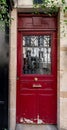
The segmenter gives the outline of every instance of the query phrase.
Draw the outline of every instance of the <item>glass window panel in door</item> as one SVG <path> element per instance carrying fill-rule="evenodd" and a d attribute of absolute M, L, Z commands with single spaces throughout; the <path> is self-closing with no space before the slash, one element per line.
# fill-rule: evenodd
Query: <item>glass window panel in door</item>
<path fill-rule="evenodd" d="M 22 54 L 23 60 L 22 73 L 25 74 L 40 74 L 44 75 L 45 74 L 51 74 L 51 36 L 49 35 L 42 35 L 36 36 L 38 35 L 34 35 L 30 36 L 23 36 L 23 42 L 22 46 L 23 50 L 22 52 L 23 52 Z"/>

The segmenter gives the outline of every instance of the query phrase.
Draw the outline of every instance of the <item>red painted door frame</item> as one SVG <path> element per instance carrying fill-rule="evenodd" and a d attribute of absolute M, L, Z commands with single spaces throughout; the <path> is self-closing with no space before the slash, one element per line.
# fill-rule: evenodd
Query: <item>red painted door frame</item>
<path fill-rule="evenodd" d="M 18 76 L 17 83 L 17 106 L 16 119 L 17 123 L 21 123 L 44 124 L 56 124 L 57 122 L 57 23 L 56 19 L 57 20 L 55 16 L 51 17 L 46 16 L 41 14 L 42 15 L 33 15 L 29 14 L 27 15 L 23 14 L 19 14 L 18 17 L 18 32 L 17 49 L 17 78 Z M 35 36 L 44 35 L 50 35 L 51 37 L 51 50 L 52 48 L 51 57 L 52 62 L 51 69 L 51 74 L 49 75 L 41 75 L 37 74 L 31 75 L 24 75 L 22 72 L 23 61 L 22 52 L 22 47 L 23 41 L 22 43 L 23 36 L 28 36 L 37 35 Z M 36 85 L 40 84 L 43 87 L 41 88 L 32 88 L 33 84 L 37 84 Z M 36 77 L 38 80 L 36 83 L 34 80 Z"/>

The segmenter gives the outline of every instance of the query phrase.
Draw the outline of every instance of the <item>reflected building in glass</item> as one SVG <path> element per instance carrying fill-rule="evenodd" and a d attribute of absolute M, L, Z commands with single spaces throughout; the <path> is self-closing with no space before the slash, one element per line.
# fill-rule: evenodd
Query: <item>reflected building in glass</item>
<path fill-rule="evenodd" d="M 34 36 L 23 36 L 23 46 L 22 44 L 23 52 L 22 50 L 23 54 L 23 65 L 22 69 L 24 74 L 50 74 L 51 72 L 51 36 L 49 35 L 42 35 L 38 36 L 32 35 Z"/>

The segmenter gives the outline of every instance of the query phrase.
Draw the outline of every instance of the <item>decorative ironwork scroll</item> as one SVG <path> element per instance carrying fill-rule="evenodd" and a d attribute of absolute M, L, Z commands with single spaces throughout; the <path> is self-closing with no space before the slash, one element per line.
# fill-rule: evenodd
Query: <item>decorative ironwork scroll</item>
<path fill-rule="evenodd" d="M 22 70 L 23 74 L 51 74 L 51 36 L 49 35 L 44 35 L 36 36 L 38 35 L 34 35 L 30 36 L 23 36 L 23 46 L 22 44 L 23 52 L 22 50 L 23 54 L 23 65 Z"/>

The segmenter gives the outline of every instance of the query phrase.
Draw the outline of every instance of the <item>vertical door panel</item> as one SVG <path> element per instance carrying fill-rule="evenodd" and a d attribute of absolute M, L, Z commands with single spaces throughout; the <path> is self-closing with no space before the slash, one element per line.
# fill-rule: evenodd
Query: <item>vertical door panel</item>
<path fill-rule="evenodd" d="M 36 119 L 35 121 L 36 117 L 36 95 L 32 93 L 31 94 L 29 93 L 23 93 L 22 95 L 21 93 L 20 100 L 20 112 L 21 116 L 20 117 L 20 122 L 22 119 L 22 123 L 33 123 L 33 120 L 35 123 Z M 32 104 L 32 102 L 33 102 L 33 103 Z"/>
<path fill-rule="evenodd" d="M 41 119 L 43 123 L 46 123 L 51 124 L 49 123 L 54 124 L 56 123 L 56 98 L 54 94 L 42 94 L 40 95 L 39 96 L 39 118 Z"/>

